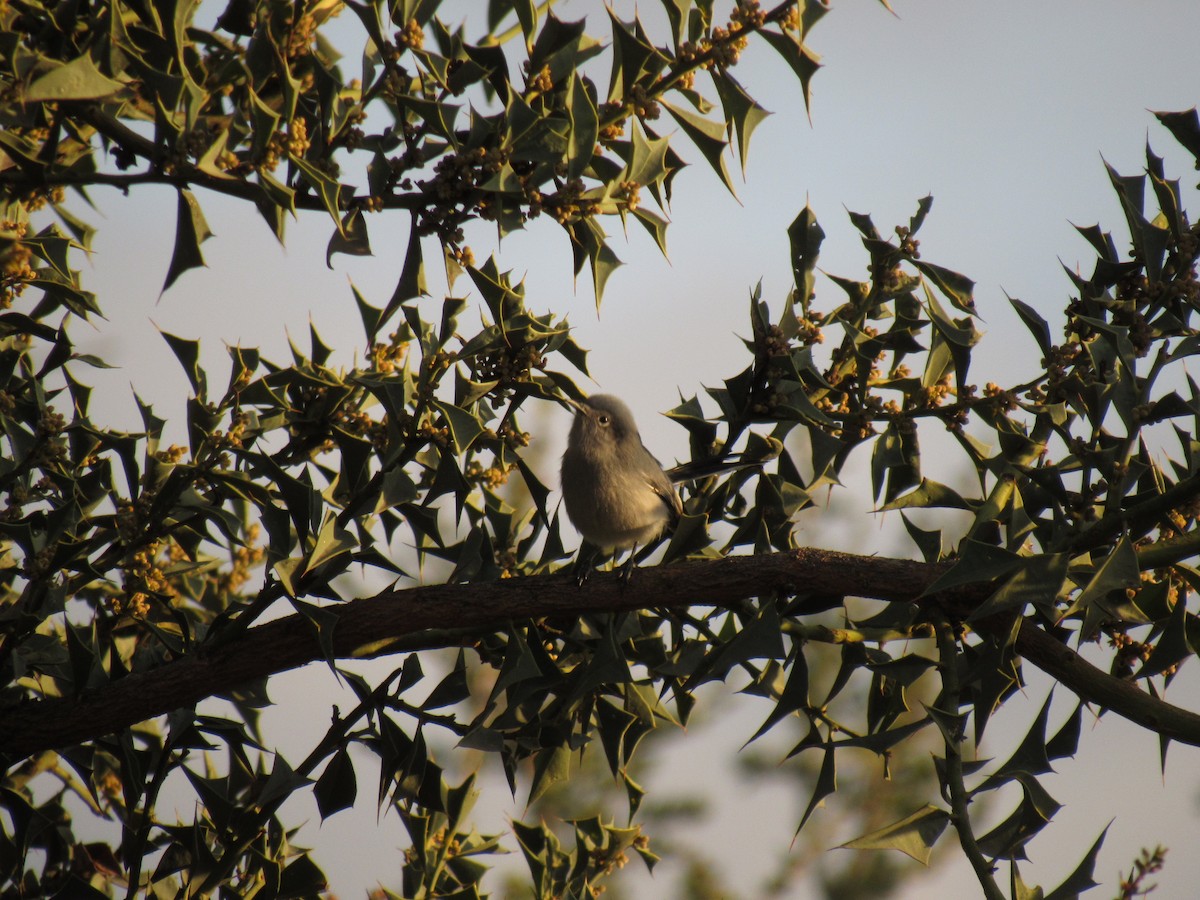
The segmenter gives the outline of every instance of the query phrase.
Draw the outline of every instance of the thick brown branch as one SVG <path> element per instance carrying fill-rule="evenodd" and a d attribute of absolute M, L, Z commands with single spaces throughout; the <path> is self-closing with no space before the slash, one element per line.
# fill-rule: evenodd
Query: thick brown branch
<path fill-rule="evenodd" d="M 1083 700 L 1109 710 L 1166 738 L 1193 745 L 1200 745 L 1200 715 L 1165 702 L 1140 689 L 1131 681 L 1115 677 L 1099 669 L 1029 620 L 1024 620 L 1021 625 L 1016 644 L 1017 651 L 1028 661 L 1060 682 Z"/>
<path fill-rule="evenodd" d="M 896 602 L 934 603 L 957 611 L 974 606 L 987 595 L 984 585 L 922 599 L 922 592 L 944 568 L 909 560 L 857 556 L 811 548 L 785 553 L 688 562 L 639 570 L 627 586 L 615 575 L 598 574 L 582 589 L 567 574 L 514 579 L 488 584 L 426 586 L 391 592 L 328 608 L 338 618 L 332 642 L 336 657 L 345 658 L 470 642 L 472 633 L 529 618 L 658 607 L 726 606 L 772 591 L 867 597 Z M 31 701 L 0 711 L 0 753 L 15 761 L 40 751 L 94 739 L 178 708 L 230 692 L 243 684 L 321 659 L 321 651 L 311 623 L 297 614 L 254 627 L 223 644 L 202 649 L 152 671 L 128 676 L 82 698 Z M 1178 709 L 1094 667 L 1030 622 L 1023 623 L 1016 650 L 1084 699 L 1106 707 L 1173 740 L 1200 746 L 1200 716 Z"/>

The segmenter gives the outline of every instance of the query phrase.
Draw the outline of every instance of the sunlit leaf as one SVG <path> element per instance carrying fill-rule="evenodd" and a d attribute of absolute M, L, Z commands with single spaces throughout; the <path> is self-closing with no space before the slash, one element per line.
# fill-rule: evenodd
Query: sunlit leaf
<path fill-rule="evenodd" d="M 99 70 L 89 54 L 84 54 L 65 64 L 57 65 L 48 72 L 35 79 L 24 93 L 24 100 L 29 103 L 95 100 L 112 96 L 124 87 L 122 83 L 109 78 Z"/>
<path fill-rule="evenodd" d="M 890 849 L 897 850 L 928 867 L 932 853 L 932 848 L 949 823 L 950 817 L 947 811 L 928 805 L 916 812 L 898 821 L 841 845 L 842 848 L 859 850 L 872 849 Z"/>

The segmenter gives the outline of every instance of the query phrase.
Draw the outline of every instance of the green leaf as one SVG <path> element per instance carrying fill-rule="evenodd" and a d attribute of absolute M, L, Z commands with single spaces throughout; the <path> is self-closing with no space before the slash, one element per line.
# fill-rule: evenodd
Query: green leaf
<path fill-rule="evenodd" d="M 629 729 L 637 720 L 635 716 L 604 698 L 598 698 L 596 705 L 596 714 L 597 728 L 606 759 L 614 776 L 621 771 L 624 759 L 623 750 L 624 737 Z"/>
<path fill-rule="evenodd" d="M 1011 864 L 1011 875 L 1010 880 L 1012 900 L 1044 900 L 1044 891 L 1038 886 L 1031 887 L 1026 885 L 1019 872 L 1017 864 L 1014 860 Z"/>
<path fill-rule="evenodd" d="M 1079 739 L 1081 735 L 1083 703 L 1079 702 L 1076 706 L 1072 714 L 1046 745 L 1047 756 L 1050 761 L 1058 759 L 1073 757 L 1077 752 Z"/>
<path fill-rule="evenodd" d="M 974 738 L 976 746 L 980 745 L 986 728 L 992 714 L 997 711 L 1004 700 L 1023 685 L 1021 677 L 1021 663 L 1013 648 L 1022 620 L 1014 617 L 1011 626 L 1006 633 L 990 636 L 976 645 L 963 649 L 970 672 L 978 674 L 968 683 L 974 715 Z"/>
<path fill-rule="evenodd" d="M 380 318 L 380 324 L 388 322 L 396 311 L 404 301 L 427 295 L 428 293 L 417 219 L 414 214 L 411 223 L 408 243 L 401 274 L 396 288 Z"/>
<path fill-rule="evenodd" d="M 586 20 L 563 21 L 548 11 L 545 22 L 538 33 L 529 54 L 529 70 L 535 73 L 548 64 L 556 82 L 561 78 L 565 71 L 572 71 L 576 64 L 582 61 L 579 57 L 585 43 L 591 43 L 591 39 L 584 34 Z"/>
<path fill-rule="evenodd" d="M 1009 573 L 1022 564 L 1023 558 L 1002 548 L 986 543 L 968 539 L 959 546 L 959 557 L 952 567 L 925 590 L 924 596 L 929 596 L 960 585 L 987 582 Z"/>
<path fill-rule="evenodd" d="M 318 169 L 302 157 L 290 152 L 288 158 L 298 169 L 302 177 L 316 193 L 325 209 L 331 217 L 338 231 L 342 232 L 342 198 L 346 188 L 335 178 Z"/>
<path fill-rule="evenodd" d="M 1031 840 L 1048 824 L 1050 818 L 1060 806 L 1042 790 L 1036 781 L 1023 776 L 1020 780 L 1024 793 L 1022 801 L 1010 816 L 989 832 L 978 839 L 978 845 L 985 855 L 995 858 L 1014 859 L 1025 858 L 1024 847 Z"/>
<path fill-rule="evenodd" d="M 512 6 L 515 10 L 523 34 L 528 44 L 532 43 L 537 33 L 538 15 L 538 7 L 534 0 L 513 0 Z"/>
<path fill-rule="evenodd" d="M 919 232 L 932 206 L 934 198 L 930 195 L 927 195 L 918 201 L 918 208 L 916 213 L 910 218 L 909 229 L 910 236 L 914 235 Z"/>
<path fill-rule="evenodd" d="M 1123 535 L 1109 555 L 1105 557 L 1086 586 L 1076 598 L 1069 609 L 1062 614 L 1061 619 L 1084 612 L 1083 622 L 1078 639 L 1084 643 L 1093 639 L 1104 621 L 1112 619 L 1122 620 L 1117 608 L 1126 604 L 1125 589 L 1141 587 L 1140 568 L 1136 553 L 1127 535 Z"/>
<path fill-rule="evenodd" d="M 352 293 L 363 325 L 368 345 L 375 343 L 382 322 L 382 310 L 369 304 L 355 285 L 351 284 Z"/>
<path fill-rule="evenodd" d="M 970 361 L 970 351 L 982 336 L 970 316 L 952 320 L 942 308 L 935 295 L 925 283 L 924 288 L 925 306 L 929 314 L 929 319 L 934 331 L 934 338 L 922 381 L 925 386 L 933 386 L 951 367 L 951 360 L 959 390 L 965 390 Z"/>
<path fill-rule="evenodd" d="M 573 703 L 603 685 L 623 684 L 631 681 L 632 677 L 627 660 L 618 645 L 615 627 L 608 627 L 593 647 L 591 659 L 585 665 L 582 672 L 574 673 L 572 689 L 568 697 L 568 703 Z"/>
<path fill-rule="evenodd" d="M 280 243 L 284 242 L 285 228 L 288 215 L 295 216 L 295 191 L 275 179 L 261 169 L 256 175 L 261 193 L 254 198 L 255 205 Z"/>
<path fill-rule="evenodd" d="M 965 276 L 952 270 L 916 259 L 911 259 L 911 263 L 937 286 L 956 308 L 968 313 L 975 313 L 975 306 L 973 296 L 974 282 Z"/>
<path fill-rule="evenodd" d="M 90 55 L 86 54 L 64 64 L 58 66 L 34 80 L 25 93 L 24 100 L 30 103 L 81 100 L 95 100 L 108 97 L 124 89 L 125 85 L 106 76 L 97 68 Z"/>
<path fill-rule="evenodd" d="M 568 170 L 569 177 L 580 178 L 592 160 L 599 131 L 599 120 L 595 103 L 583 79 L 576 73 L 572 73 L 567 89 L 565 101 L 570 125 L 570 136 L 567 150 Z"/>
<path fill-rule="evenodd" d="M 801 650 L 795 650 L 787 680 L 779 694 L 775 706 L 767 718 L 747 743 L 754 741 L 780 721 L 793 713 L 810 706 L 809 691 L 809 679 L 807 662 Z"/>
<path fill-rule="evenodd" d="M 166 341 L 182 366 L 192 388 L 194 396 L 203 398 L 206 394 L 206 374 L 199 364 L 199 341 L 181 338 L 160 329 L 159 333 Z"/>
<path fill-rule="evenodd" d="M 820 57 L 789 33 L 765 29 L 757 33 L 763 38 L 782 56 L 800 80 L 806 112 L 810 110 L 810 88 L 812 79 L 821 66 Z M 808 9 L 820 8 L 821 4 L 806 3 L 803 8 Z"/>
<path fill-rule="evenodd" d="M 646 39 L 640 21 L 627 23 L 619 19 L 612 8 L 608 7 L 612 37 L 612 67 L 607 98 L 611 101 L 621 101 L 630 96 L 635 85 L 645 85 L 647 77 L 653 77 L 662 71 L 667 61 L 663 54 Z"/>
<path fill-rule="evenodd" d="M 998 788 L 1013 780 L 1020 780 L 1019 776 L 1027 775 L 1032 778 L 1052 771 L 1047 751 L 1046 729 L 1053 690 L 1044 702 L 1034 722 L 1020 744 L 1010 757 L 977 788 L 974 793 L 981 793 Z"/>
<path fill-rule="evenodd" d="M 56 225 L 49 225 L 35 236 L 22 238 L 22 243 L 53 268 L 58 277 L 69 281 L 78 274 L 73 272 L 70 265 L 70 255 L 72 250 L 80 246 L 63 235 Z"/>
<path fill-rule="evenodd" d="M 1035 339 L 1043 357 L 1049 358 L 1053 342 L 1047 321 L 1032 307 L 1016 298 L 1009 297 L 1007 298 Z"/>
<path fill-rule="evenodd" d="M 892 500 L 904 490 L 916 484 L 920 476 L 920 452 L 917 443 L 917 428 L 903 428 L 895 421 L 890 421 L 883 434 L 876 438 L 871 457 L 871 468 L 873 495 L 877 501 L 886 484 L 885 499 Z"/>
<path fill-rule="evenodd" d="M 310 552 L 307 557 L 303 573 L 308 574 L 320 566 L 346 554 L 353 552 L 358 546 L 358 542 L 354 535 L 339 524 L 335 516 L 328 514 Z"/>
<path fill-rule="evenodd" d="M 1103 231 L 1098 224 L 1090 226 L 1075 226 L 1077 231 L 1082 235 L 1095 250 L 1101 260 L 1106 263 L 1118 264 L 1119 256 L 1110 232 Z"/>
<path fill-rule="evenodd" d="M 731 137 L 736 136 L 743 176 L 746 169 L 751 135 L 755 128 L 771 114 L 750 97 L 736 80 L 724 70 L 714 71 L 713 77 L 720 98 Z"/>
<path fill-rule="evenodd" d="M 184 272 L 192 268 L 203 267 L 205 263 L 199 245 L 212 236 L 198 202 L 193 194 L 187 190 L 179 190 L 178 196 L 176 233 L 174 249 L 162 291 L 167 291 Z"/>
<path fill-rule="evenodd" d="M 554 784 L 567 779 L 570 773 L 571 749 L 564 745 L 540 750 L 534 760 L 532 784 L 526 806 L 532 805 Z"/>
<path fill-rule="evenodd" d="M 1186 611 L 1186 603 L 1177 599 L 1172 608 L 1170 619 L 1162 625 L 1162 634 L 1154 644 L 1154 648 L 1151 654 L 1137 674 L 1138 678 L 1143 678 L 1161 673 L 1167 669 L 1196 654 L 1197 646 L 1191 639 L 1190 621 L 1193 617 Z"/>
<path fill-rule="evenodd" d="M 513 685 L 542 676 L 543 672 L 522 631 L 515 628 L 511 633 L 505 653 L 504 659 L 489 698 L 489 705 L 494 702 Z"/>
<path fill-rule="evenodd" d="M 1146 276 L 1152 283 L 1161 279 L 1163 258 L 1170 238 L 1169 230 L 1149 222 L 1144 215 L 1145 176 L 1121 176 L 1112 167 L 1104 163 L 1112 184 L 1121 203 L 1137 258 L 1145 268 Z"/>
<path fill-rule="evenodd" d="M 640 122 L 636 119 L 631 128 L 630 154 L 623 180 L 636 182 L 640 185 L 651 186 L 657 185 L 665 178 L 669 171 L 667 160 L 670 148 L 668 138 L 651 138 L 646 133 Z"/>
<path fill-rule="evenodd" d="M 963 498 L 952 488 L 923 477 L 918 486 L 911 491 L 887 503 L 879 508 L 879 512 L 910 508 L 943 508 L 968 510 L 972 508 L 970 503 Z"/>
<path fill-rule="evenodd" d="M 734 667 L 754 659 L 779 659 L 784 657 L 781 624 L 775 603 L 765 598 L 756 617 L 741 628 L 728 642 L 721 645 L 712 653 L 711 660 L 704 670 L 708 677 L 723 678 Z"/>
<path fill-rule="evenodd" d="M 445 417 L 454 445 L 456 453 L 462 454 L 483 434 L 485 430 L 474 415 L 462 408 L 451 404 L 435 401 L 434 405 Z"/>
<path fill-rule="evenodd" d="M 592 270 L 596 308 L 599 310 L 603 292 L 609 277 L 622 263 L 608 244 L 602 229 L 591 217 L 568 226 L 568 232 L 571 237 L 574 260 L 574 269 L 577 276 L 585 261 L 589 263 Z"/>
<path fill-rule="evenodd" d="M 923 560 L 928 563 L 938 563 L 942 557 L 942 533 L 941 529 L 933 530 L 926 530 L 919 527 L 901 511 L 901 519 L 910 537 L 921 552 Z"/>
<path fill-rule="evenodd" d="M 309 779 L 295 771 L 281 754 L 275 752 L 271 772 L 256 799 L 257 804 L 264 806 L 286 798 L 300 788 L 310 783 Z"/>
<path fill-rule="evenodd" d="M 927 805 L 916 812 L 898 821 L 841 845 L 843 849 L 889 849 L 898 850 L 924 865 L 929 865 L 934 845 L 950 822 L 950 813 L 931 805 Z"/>
<path fill-rule="evenodd" d="M 684 132 L 709 163 L 730 192 L 736 199 L 736 193 L 725 165 L 724 152 L 728 142 L 724 139 L 725 131 L 721 125 L 675 105 L 662 101 L 661 104 L 682 128 Z"/>
<path fill-rule="evenodd" d="M 666 238 L 666 232 L 669 223 L 660 216 L 640 205 L 633 210 L 633 214 L 637 220 L 653 238 L 664 257 L 668 257 Z"/>
<path fill-rule="evenodd" d="M 476 775 L 472 773 L 466 777 L 460 785 L 447 789 L 445 808 L 448 828 L 453 832 L 461 830 L 467 817 L 471 812 L 480 794 L 479 790 L 475 788 Z"/>
<path fill-rule="evenodd" d="M 1044 609 L 1051 609 L 1066 579 L 1070 558 L 1068 553 L 1057 554 L 1044 554 L 1029 558 L 982 604 L 968 616 L 968 621 L 977 621 L 1001 611 L 1011 609 L 1020 614 L 1032 603 Z"/>

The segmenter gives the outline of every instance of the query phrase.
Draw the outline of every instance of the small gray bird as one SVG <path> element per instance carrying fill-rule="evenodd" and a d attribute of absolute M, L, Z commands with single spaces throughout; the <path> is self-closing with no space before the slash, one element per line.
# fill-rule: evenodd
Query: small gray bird
<path fill-rule="evenodd" d="M 576 412 L 561 465 L 561 484 L 568 516 L 587 542 L 604 551 L 635 550 L 651 543 L 683 510 L 679 495 L 659 462 L 643 445 L 632 413 L 622 401 L 612 395 L 595 395 L 583 402 L 568 401 Z"/>

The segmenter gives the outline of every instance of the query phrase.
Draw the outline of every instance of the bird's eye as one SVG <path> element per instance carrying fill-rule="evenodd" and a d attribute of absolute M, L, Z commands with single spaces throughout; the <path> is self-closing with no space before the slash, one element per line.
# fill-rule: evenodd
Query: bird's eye
<path fill-rule="evenodd" d="M 597 422 L 602 426 L 608 426 L 611 421 L 611 417 L 607 414 L 602 414 L 597 417 Z"/>

